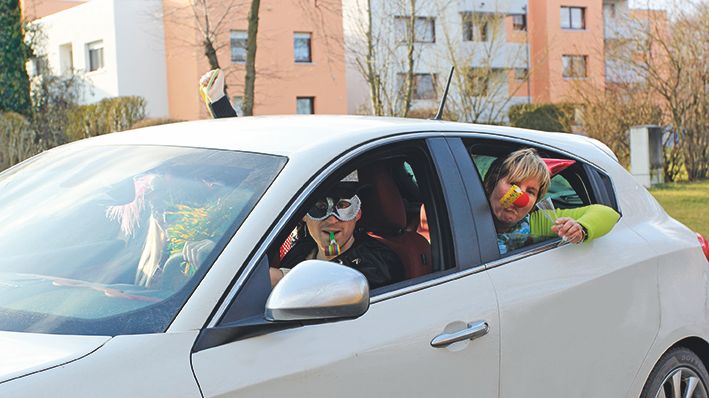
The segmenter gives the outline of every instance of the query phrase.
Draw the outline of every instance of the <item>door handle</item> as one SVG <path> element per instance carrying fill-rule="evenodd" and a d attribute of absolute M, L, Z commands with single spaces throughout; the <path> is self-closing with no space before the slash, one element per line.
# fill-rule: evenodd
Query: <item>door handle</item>
<path fill-rule="evenodd" d="M 435 337 L 431 341 L 431 346 L 438 348 L 445 347 L 456 342 L 467 340 L 472 340 L 483 336 L 488 333 L 489 329 L 487 322 L 483 321 L 476 321 L 468 324 L 468 327 L 460 331 L 451 333 L 443 333 Z"/>

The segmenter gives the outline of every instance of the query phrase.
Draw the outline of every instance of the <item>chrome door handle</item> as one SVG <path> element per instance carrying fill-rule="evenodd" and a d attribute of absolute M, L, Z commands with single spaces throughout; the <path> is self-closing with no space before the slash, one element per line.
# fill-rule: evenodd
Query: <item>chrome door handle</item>
<path fill-rule="evenodd" d="M 487 322 L 483 321 L 477 321 L 468 324 L 468 327 L 460 331 L 451 333 L 443 333 L 433 338 L 430 344 L 436 348 L 440 348 L 445 347 L 456 342 L 467 340 L 472 340 L 483 336 L 488 333 L 489 329 Z"/>

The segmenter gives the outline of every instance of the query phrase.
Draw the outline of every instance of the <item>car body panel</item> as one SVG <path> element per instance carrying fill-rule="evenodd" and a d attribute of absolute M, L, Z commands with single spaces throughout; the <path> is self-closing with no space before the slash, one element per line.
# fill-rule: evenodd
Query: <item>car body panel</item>
<path fill-rule="evenodd" d="M 619 391 L 626 391 L 656 336 L 660 321 L 659 302 L 657 287 L 657 261 L 647 252 L 643 253 L 644 242 L 631 229 L 616 227 L 610 234 L 582 246 L 566 245 L 495 267 L 489 271 L 498 294 L 501 322 L 501 397 L 538 396 L 564 396 L 571 390 L 585 397 L 612 396 Z M 591 369 L 613 367 L 613 372 L 595 372 Z"/>
<path fill-rule="evenodd" d="M 497 397 L 498 381 L 499 330 L 495 295 L 486 272 L 471 274 L 436 286 L 373 303 L 366 314 L 355 320 L 296 328 L 251 338 L 195 353 L 192 360 L 194 369 L 205 397 L 260 397 L 281 395 L 311 397 L 411 396 L 437 396 L 442 391 L 454 389 L 458 395 L 489 397 Z M 479 320 L 488 321 L 490 328 L 488 334 L 474 340 L 455 343 L 447 348 L 432 348 L 430 341 L 446 329 L 461 330 L 465 324 Z"/>
<path fill-rule="evenodd" d="M 111 339 L 93 353 L 75 361 L 24 377 L 19 378 L 0 384 L 0 395 L 11 397 L 47 397 L 51 396 L 64 397 L 173 397 L 196 398 L 200 397 L 200 392 L 190 366 L 189 353 L 198 332 L 189 333 L 167 333 L 140 335 L 119 336 Z"/>
<path fill-rule="evenodd" d="M 110 337 L 98 336 L 83 336 L 55 335 L 9 332 L 0 332 L 0 350 L 4 358 L 0 363 L 0 383 L 24 375 L 37 372 L 76 360 L 89 354 L 100 347 L 110 339 Z"/>
<path fill-rule="evenodd" d="M 638 396 L 654 364 L 667 349 L 683 338 L 696 336 L 709 342 L 708 264 L 693 233 L 670 217 L 599 142 L 578 135 L 426 120 L 345 116 L 286 116 L 239 118 L 171 124 L 98 137 L 69 144 L 79 146 L 138 144 L 201 147 L 286 155 L 289 160 L 175 318 L 166 333 L 110 337 L 40 336 L 17 332 L 23 342 L 12 348 L 21 362 L 0 361 L 9 374 L 0 385 L 0 396 L 153 396 L 200 397 L 200 385 L 205 396 L 269 396 L 280 394 L 311 396 L 392 396 L 469 395 L 485 397 L 558 396 Z M 288 329 L 191 353 L 200 330 L 218 321 L 217 313 L 229 302 L 246 276 L 245 266 L 261 256 L 272 235 L 325 177 L 356 155 L 383 144 L 411 138 L 464 136 L 491 138 L 550 148 L 600 169 L 610 177 L 622 217 L 609 235 L 579 246 L 549 247 L 487 263 L 485 271 L 479 267 L 408 285 L 375 297 L 369 311 L 359 319 Z M 488 321 L 490 328 L 488 335 L 441 349 L 432 348 L 429 341 L 438 335 L 478 320 Z M 35 359 L 28 356 L 32 349 L 40 354 Z"/>

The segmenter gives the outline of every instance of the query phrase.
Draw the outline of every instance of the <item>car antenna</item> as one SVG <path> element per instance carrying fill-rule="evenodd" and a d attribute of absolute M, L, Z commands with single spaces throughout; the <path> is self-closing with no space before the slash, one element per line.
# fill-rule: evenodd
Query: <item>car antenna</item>
<path fill-rule="evenodd" d="M 451 66 L 450 73 L 447 82 L 439 107 L 438 111 L 433 120 L 442 120 L 443 112 L 449 88 L 452 78 L 454 70 L 454 66 Z"/>

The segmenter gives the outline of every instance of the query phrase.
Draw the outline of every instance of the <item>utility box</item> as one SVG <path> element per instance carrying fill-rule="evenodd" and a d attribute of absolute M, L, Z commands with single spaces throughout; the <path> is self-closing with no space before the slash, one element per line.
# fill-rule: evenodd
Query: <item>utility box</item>
<path fill-rule="evenodd" d="M 639 183 L 648 188 L 655 184 L 664 183 L 663 161 L 662 138 L 663 133 L 661 128 L 657 126 L 636 126 L 630 128 L 630 149 L 631 173 Z"/>

